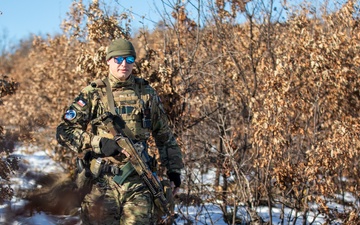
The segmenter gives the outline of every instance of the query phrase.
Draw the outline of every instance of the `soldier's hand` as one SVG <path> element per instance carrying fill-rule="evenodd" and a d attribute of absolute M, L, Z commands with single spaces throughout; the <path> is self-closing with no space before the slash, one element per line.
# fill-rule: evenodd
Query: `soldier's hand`
<path fill-rule="evenodd" d="M 168 177 L 171 182 L 171 184 L 173 191 L 173 195 L 177 195 L 175 194 L 179 191 L 181 184 L 181 178 L 179 173 L 171 172 L 172 173 L 168 173 Z"/>
<path fill-rule="evenodd" d="M 118 145 L 116 141 L 111 139 L 105 138 L 101 138 L 100 141 L 100 149 L 102 153 L 106 156 L 114 156 L 118 154 L 122 151 L 122 148 Z"/>

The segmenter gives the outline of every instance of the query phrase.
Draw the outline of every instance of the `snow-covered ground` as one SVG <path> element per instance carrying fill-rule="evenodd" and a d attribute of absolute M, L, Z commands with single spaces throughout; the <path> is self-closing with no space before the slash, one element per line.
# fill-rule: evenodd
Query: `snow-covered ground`
<path fill-rule="evenodd" d="M 12 188 L 17 194 L 17 190 L 28 190 L 36 188 L 35 176 L 40 174 L 59 173 L 64 172 L 63 168 L 49 157 L 44 151 L 38 151 L 35 146 L 33 153 L 25 153 L 29 151 L 22 147 L 17 147 L 13 153 L 12 156 L 20 158 L 19 165 L 19 170 L 15 171 L 11 179 L 10 178 Z M 26 201 L 18 197 L 13 197 L 10 202 L 0 205 L 0 224 L 13 225 L 53 225 L 62 224 L 71 225 L 80 224 L 78 217 L 49 215 L 43 212 L 34 212 L 31 216 L 30 213 L 24 214 L 22 210 L 26 203 Z"/>
<path fill-rule="evenodd" d="M 35 181 L 32 177 L 38 173 L 56 173 L 63 172 L 63 168 L 48 156 L 45 151 L 39 150 L 31 151 L 34 153 L 27 153 L 23 147 L 17 147 L 13 155 L 20 158 L 20 167 L 19 171 L 15 171 L 13 178 L 11 177 L 12 187 L 15 191 L 20 190 L 37 188 Z M 59 225 L 57 224 L 70 225 L 81 224 L 78 217 L 65 215 L 61 216 L 50 215 L 44 212 L 36 212 L 31 215 L 22 214 L 14 215 L 14 212 L 21 209 L 27 202 L 18 197 L 14 197 L 11 201 L 0 206 L 0 224 L 13 225 L 41 225 L 45 224 L 50 225 Z M 179 217 L 176 220 L 176 224 L 181 225 L 190 224 L 186 221 L 188 220 L 192 221 L 192 224 L 207 224 L 226 225 L 223 219 L 222 213 L 217 205 L 207 204 L 208 205 L 185 207 L 180 205 L 177 209 Z M 268 208 L 262 207 L 257 210 L 259 214 L 265 221 L 269 221 L 269 215 Z M 280 224 L 280 209 L 274 208 L 272 213 L 273 217 L 273 224 Z M 250 218 L 242 208 L 239 208 L 238 216 L 247 222 Z M 313 224 L 322 224 L 325 222 L 318 216 Z M 303 224 L 303 221 L 299 219 L 297 224 Z M 292 215 L 290 211 L 287 211 L 288 215 Z M 311 220 L 311 215 L 307 217 Z"/>

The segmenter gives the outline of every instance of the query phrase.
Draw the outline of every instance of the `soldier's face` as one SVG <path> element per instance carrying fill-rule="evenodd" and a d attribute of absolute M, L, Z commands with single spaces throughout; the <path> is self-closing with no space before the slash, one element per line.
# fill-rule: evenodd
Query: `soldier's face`
<path fill-rule="evenodd" d="M 113 57 L 115 58 L 110 58 L 107 62 L 107 63 L 109 66 L 110 73 L 118 79 L 125 82 L 132 72 L 134 64 L 135 63 L 130 63 L 128 62 L 132 60 L 126 60 L 126 57 Z M 119 62 L 122 58 L 122 62 L 120 64 Z"/>

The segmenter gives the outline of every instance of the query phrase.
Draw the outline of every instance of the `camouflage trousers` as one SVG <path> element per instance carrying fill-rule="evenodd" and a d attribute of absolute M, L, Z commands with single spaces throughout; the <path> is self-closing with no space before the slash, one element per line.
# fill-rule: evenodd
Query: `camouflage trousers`
<path fill-rule="evenodd" d="M 90 225 L 148 225 L 155 224 L 156 219 L 154 203 L 150 192 L 136 173 L 134 173 L 127 178 L 126 178 L 125 182 L 121 185 L 113 181 L 113 176 L 109 175 L 105 175 L 97 179 L 98 180 L 92 187 L 91 192 L 86 195 L 81 205 L 81 217 L 83 224 Z"/>

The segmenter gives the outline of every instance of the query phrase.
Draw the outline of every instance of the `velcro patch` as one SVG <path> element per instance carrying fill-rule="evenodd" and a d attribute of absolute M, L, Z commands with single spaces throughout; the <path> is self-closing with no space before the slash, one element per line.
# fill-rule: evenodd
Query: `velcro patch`
<path fill-rule="evenodd" d="M 86 104 L 86 102 L 81 99 L 80 99 L 76 102 L 79 106 L 84 107 Z"/>
<path fill-rule="evenodd" d="M 69 121 L 74 120 L 72 119 L 76 118 L 77 113 L 76 112 L 75 110 L 71 109 L 69 110 L 67 110 L 64 116 L 64 120 L 65 119 Z"/>

